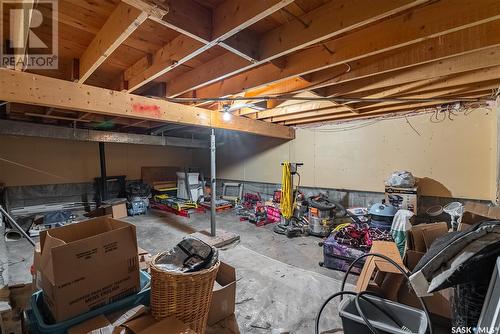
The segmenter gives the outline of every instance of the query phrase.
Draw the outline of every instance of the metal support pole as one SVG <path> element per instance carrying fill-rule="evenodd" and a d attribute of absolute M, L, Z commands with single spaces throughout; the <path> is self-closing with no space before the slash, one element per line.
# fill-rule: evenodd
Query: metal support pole
<path fill-rule="evenodd" d="M 216 192 L 216 154 L 215 133 L 213 128 L 211 131 L 210 141 L 211 161 L 211 235 L 212 237 L 216 236 L 216 197 L 217 199 Z"/>
<path fill-rule="evenodd" d="M 15 228 L 25 237 L 32 246 L 35 246 L 35 243 L 33 239 L 23 230 L 21 226 L 18 225 L 16 221 L 12 218 L 4 208 L 0 205 L 0 211 Z"/>
<path fill-rule="evenodd" d="M 101 201 L 103 201 L 107 200 L 107 184 L 106 165 L 105 146 L 104 142 L 99 142 L 99 149 L 100 165 L 101 191 Z"/>

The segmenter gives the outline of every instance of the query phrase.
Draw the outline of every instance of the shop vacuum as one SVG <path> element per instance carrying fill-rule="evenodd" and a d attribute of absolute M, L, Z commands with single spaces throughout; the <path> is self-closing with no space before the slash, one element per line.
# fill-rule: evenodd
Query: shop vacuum
<path fill-rule="evenodd" d="M 338 307 L 340 317 L 342 321 L 343 333 L 348 334 L 380 334 L 393 333 L 402 334 L 409 333 L 422 334 L 426 333 L 433 334 L 432 325 L 428 311 L 422 298 L 418 297 L 422 310 L 421 310 L 388 300 L 371 292 L 363 291 L 358 293 L 344 290 L 348 275 L 357 263 L 367 257 L 376 257 L 381 258 L 390 263 L 398 269 L 408 281 L 410 273 L 406 272 L 401 266 L 385 255 L 373 253 L 368 253 L 359 257 L 353 261 L 344 276 L 341 287 L 341 291 L 334 294 L 328 297 L 321 307 L 317 315 L 315 323 L 315 333 L 320 334 L 319 328 L 321 316 L 326 306 L 335 298 L 340 297 L 341 301 Z"/>

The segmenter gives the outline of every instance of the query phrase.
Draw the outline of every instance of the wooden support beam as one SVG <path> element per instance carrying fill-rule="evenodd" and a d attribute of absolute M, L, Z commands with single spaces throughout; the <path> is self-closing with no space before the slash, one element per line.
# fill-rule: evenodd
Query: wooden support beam
<path fill-rule="evenodd" d="M 259 36 L 255 33 L 249 30 L 244 30 L 226 39 L 222 42 L 219 45 L 225 49 L 245 59 L 250 62 L 255 63 L 261 58 L 258 52 L 258 46 Z"/>
<path fill-rule="evenodd" d="M 155 57 L 159 59 L 150 66 L 145 61 L 141 60 L 136 63 L 133 71 L 136 75 L 129 76 L 128 83 L 129 87 L 128 92 L 132 92 L 205 51 L 222 42 L 263 18 L 269 15 L 292 2 L 294 0 L 277 0 L 259 1 L 237 0 L 226 0 L 214 9 L 213 16 L 208 12 L 200 15 L 200 11 L 196 11 L 203 19 L 194 20 L 193 25 L 200 20 L 204 22 L 208 16 L 210 22 L 214 22 L 209 35 L 200 31 L 198 36 L 186 33 L 186 29 L 181 29 L 183 35 L 178 37 L 174 43 L 170 43 L 156 52 L 156 54 L 163 53 L 165 48 L 170 49 L 171 45 L 179 44 L 178 40 L 182 40 L 185 47 L 181 48 L 175 53 L 176 57 L 168 60 L 164 57 Z M 231 56 L 237 57 L 236 64 L 245 66 L 253 61 L 257 56 L 256 51 L 247 45 L 240 45 L 235 39 L 221 45 L 232 52 Z M 188 17 L 189 21 L 193 20 L 191 16 L 191 7 L 197 8 L 196 4 L 186 5 L 194 0 L 187 0 L 180 9 L 174 12 L 176 18 L 172 19 L 169 14 L 163 19 L 174 25 L 181 26 L 186 23 L 176 17 Z M 245 32 L 240 35 L 243 40 L 248 39 Z M 186 0 L 178 1 L 170 0 L 172 10 L 172 3 L 182 2 Z M 186 41 L 187 37 L 195 41 Z"/>
<path fill-rule="evenodd" d="M 491 90 L 500 87 L 500 76 L 487 81 L 462 83 L 458 85 L 449 85 L 445 86 L 437 85 L 423 91 L 412 92 L 395 96 L 399 98 L 430 98 L 441 97 L 456 96 L 462 94 L 472 93 L 478 91 Z M 362 113 L 363 113 L 367 110 L 373 110 L 393 105 L 399 103 L 390 102 L 368 103 L 356 103 L 351 105 Z"/>
<path fill-rule="evenodd" d="M 338 66 L 338 75 L 345 74 L 346 65 L 363 58 L 394 50 L 392 69 L 397 62 L 406 67 L 433 60 L 437 58 L 450 56 L 497 44 L 498 36 L 487 36 L 490 30 L 499 31 L 500 3 L 495 0 L 486 0 L 472 1 L 460 0 L 460 6 L 454 0 L 444 0 L 414 10 L 406 15 L 401 15 L 324 43 L 320 46 L 306 49 L 287 56 L 285 61 L 286 67 L 282 69 L 277 69 L 268 64 L 244 73 L 236 73 L 253 68 L 254 64 L 237 71 L 221 73 L 211 77 L 200 73 L 204 71 L 203 66 L 182 75 L 172 82 L 167 90 L 168 97 L 196 88 L 196 97 L 212 97 L 229 95 L 270 83 L 332 67 Z M 408 58 L 399 57 L 396 49 L 415 44 L 415 48 Z M 447 49 L 443 47 L 442 39 L 446 42 Z M 371 41 L 368 43 L 362 43 L 358 41 Z M 457 45 L 448 45 L 453 41 Z M 232 74 L 237 74 L 226 80 Z M 212 62 L 211 66 L 217 66 Z"/>
<path fill-rule="evenodd" d="M 379 3 L 375 6 L 373 2 L 368 0 L 344 0 L 330 2 L 303 16 L 284 25 L 262 36 L 259 45 L 260 62 L 248 64 L 237 69 L 229 68 L 219 65 L 225 61 L 223 55 L 210 64 L 205 64 L 178 77 L 169 84 L 167 90 L 167 96 L 176 96 L 186 92 L 240 73 L 294 51 L 314 44 L 368 24 L 380 19 L 425 2 L 421 0 L 412 1 L 404 0 L 386 1 Z M 209 69 L 214 67 L 221 70 L 217 72 L 212 71 L 211 75 L 206 74 Z M 225 94 L 216 95 L 218 96 L 238 93 L 233 90 Z M 266 83 L 261 82 L 253 87 Z M 304 28 L 304 21 L 308 26 Z"/>
<path fill-rule="evenodd" d="M 440 106 L 444 103 L 436 102 L 423 102 L 419 103 L 413 103 L 399 104 L 397 105 L 363 113 L 359 115 L 353 115 L 346 112 L 338 112 L 338 113 L 325 116 L 306 118 L 295 120 L 284 121 L 280 122 L 283 125 L 295 125 L 315 123 L 321 122 L 342 121 L 363 119 L 392 114 L 411 111 L 420 112 L 420 111 L 424 112 L 428 109 Z M 479 92 L 475 95 L 467 95 L 466 97 L 472 98 L 477 97 L 484 97 L 486 92 Z"/>
<path fill-rule="evenodd" d="M 85 85 L 28 73 L 4 69 L 0 69 L 0 100 L 12 102 L 45 106 L 113 116 L 183 124 L 232 130 L 285 139 L 292 139 L 294 135 L 294 129 L 265 122 L 252 120 L 237 116 L 232 116 L 230 120 L 224 120 L 222 113 L 218 112 L 176 103 Z"/>
<path fill-rule="evenodd" d="M 181 64 L 195 57 L 206 50 L 206 45 L 185 35 L 180 35 L 155 52 L 152 58 L 147 56 L 139 60 L 124 72 L 124 78 L 128 83 L 128 92 L 132 92 L 141 87 L 146 83 L 155 79 Z"/>
<path fill-rule="evenodd" d="M 151 15 L 150 19 L 160 24 L 198 41 L 203 43 L 209 41 L 212 29 L 211 14 L 210 10 L 193 0 L 164 0 L 160 1 L 152 0 L 121 0 L 124 2 L 142 11 L 149 12 L 157 11 L 161 13 L 169 13 L 166 15 Z"/>
<path fill-rule="evenodd" d="M 437 83 L 432 85 L 428 84 L 425 89 L 399 94 L 396 90 L 391 94 L 387 95 L 382 92 L 365 96 L 352 96 L 352 98 L 373 98 L 371 99 L 392 97 L 414 99 L 421 98 L 454 97 L 461 94 L 495 88 L 500 84 L 500 67 L 482 70 L 488 72 L 488 76 L 483 76 L 486 81 L 481 81 L 479 74 L 475 71 L 464 76 L 454 76 L 450 78 L 440 78 Z M 373 109 L 401 104 L 401 102 L 388 102 L 368 103 L 368 102 L 349 104 L 341 104 L 331 105 L 335 102 L 325 101 L 318 101 L 314 102 L 299 103 L 285 107 L 272 109 L 257 113 L 257 119 L 266 119 L 272 122 L 278 122 L 302 119 L 316 117 L 327 117 L 330 115 L 339 113 L 346 114 L 361 114 Z M 400 86 L 394 87 L 397 90 Z M 441 100 L 441 104 L 446 103 Z"/>
<path fill-rule="evenodd" d="M 80 59 L 75 59 L 78 63 L 77 80 L 81 83 L 85 82 L 97 69 L 135 30 L 141 24 L 146 20 L 147 14 L 120 1 L 116 8 L 110 15 L 100 30 L 96 34 L 94 38 L 80 57 Z"/>
<path fill-rule="evenodd" d="M 216 7 L 214 10 L 212 19 L 214 23 L 212 34 L 212 40 L 223 41 L 250 26 L 286 6 L 293 2 L 295 0 L 269 0 L 265 1 L 243 0 L 226 0 Z"/>
<path fill-rule="evenodd" d="M 423 92 L 471 84 L 482 81 L 494 80 L 500 78 L 500 66 L 495 66 L 469 71 L 463 73 L 446 76 L 442 76 L 434 78 L 397 84 L 391 87 L 378 88 L 376 91 L 372 90 L 360 93 L 352 93 L 348 96 L 363 98 L 381 98 L 397 96 L 408 96 L 419 92 Z"/>
<path fill-rule="evenodd" d="M 423 46 L 417 45 L 403 49 L 398 54 L 392 53 L 383 57 L 377 62 L 371 62 L 358 68 L 353 67 L 352 73 L 339 76 L 334 84 L 330 83 L 328 87 L 317 90 L 322 96 L 337 96 L 352 93 L 356 93 L 403 84 L 414 81 L 431 79 L 442 76 L 451 75 L 492 66 L 500 66 L 500 39 L 496 39 L 470 44 L 475 37 L 465 38 L 465 36 L 457 33 L 452 36 L 445 36 L 441 39 L 444 43 L 440 45 L 425 43 L 425 45 L 435 51 L 428 56 L 423 55 Z M 407 66 L 411 63 L 403 59 L 416 59 L 417 66 Z M 464 43 L 463 47 L 453 43 Z M 464 48 L 466 42 L 471 48 Z M 355 81 L 350 78 L 360 78 Z M 431 56 L 437 56 L 433 60 Z M 480 31 L 476 28 L 475 32 Z M 500 29 L 496 29 L 499 33 Z"/>
<path fill-rule="evenodd" d="M 314 111 L 318 111 L 327 110 L 329 111 L 338 109 L 340 106 L 330 101 L 311 101 L 309 102 L 300 103 L 300 102 L 259 112 L 258 111 L 257 118 L 260 119 L 264 119 L 271 118 L 271 121 L 274 121 L 273 117 L 284 116 L 288 115 L 306 113 Z"/>
<path fill-rule="evenodd" d="M 354 115 L 348 111 L 343 111 L 339 109 L 334 113 L 323 115 L 319 113 L 306 117 L 299 118 L 299 117 L 287 120 L 283 120 L 279 123 L 286 125 L 294 125 L 332 121 L 355 119 L 359 119 L 393 113 L 416 110 L 426 108 L 443 105 L 443 102 L 436 101 L 436 102 L 403 103 L 395 103 L 394 105 L 386 107 L 364 112 L 358 115 Z M 476 98 L 485 96 L 485 92 L 477 92 L 479 93 L 465 94 L 464 98 Z"/>
<path fill-rule="evenodd" d="M 108 19 L 89 45 L 79 60 L 79 78 L 78 82 L 82 83 L 86 81 L 99 66 L 148 18 L 148 13 L 130 6 L 121 1 L 116 8 L 111 14 Z"/>

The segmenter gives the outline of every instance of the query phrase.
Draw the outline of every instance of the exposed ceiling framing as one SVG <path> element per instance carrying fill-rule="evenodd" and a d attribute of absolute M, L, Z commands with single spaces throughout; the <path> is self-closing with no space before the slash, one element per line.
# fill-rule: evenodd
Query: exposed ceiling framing
<path fill-rule="evenodd" d="M 105 0 L 59 0 L 59 70 L 0 71 L 1 84 L 0 99 L 11 102 L 5 107 L 4 118 L 51 124 L 70 124 L 84 128 L 102 127 L 110 130 L 143 133 L 158 133 L 181 126 L 210 126 L 290 139 L 294 131 L 287 126 L 329 121 L 357 119 L 442 105 L 445 97 L 451 102 L 472 98 L 487 99 L 500 87 L 500 2 L 496 0 L 315 0 Z M 360 99 L 405 98 L 409 101 L 360 102 L 310 101 L 286 101 L 291 96 L 330 97 Z M 138 113 L 133 110 L 134 103 L 159 106 L 159 112 Z M 258 98 L 252 101 L 213 101 L 221 97 Z M 163 99 L 173 97 L 192 98 L 194 102 L 174 103 Z M 222 111 L 230 109 L 233 114 L 230 120 L 224 120 Z M 32 88 L 25 91 L 15 88 L 22 83 Z M 278 96 L 277 100 L 257 100 L 266 96 Z M 431 99 L 424 102 L 415 102 L 410 99 Z"/>

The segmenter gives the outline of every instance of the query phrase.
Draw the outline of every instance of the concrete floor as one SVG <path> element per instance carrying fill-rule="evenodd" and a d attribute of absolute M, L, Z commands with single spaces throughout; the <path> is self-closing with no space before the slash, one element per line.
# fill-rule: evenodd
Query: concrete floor
<path fill-rule="evenodd" d="M 217 228 L 239 234 L 241 239 L 238 243 L 231 245 L 220 251 L 220 258 L 237 269 L 236 319 L 241 333 L 313 333 L 316 313 L 326 297 L 340 289 L 340 279 L 343 273 L 323 268 L 318 265 L 322 258 L 322 248 L 318 246 L 319 237 L 302 237 L 290 239 L 285 236 L 276 234 L 272 231 L 273 225 L 258 227 L 248 222 L 243 222 L 230 210 L 217 215 Z M 138 245 L 153 254 L 169 249 L 189 233 L 210 228 L 209 213 L 202 214 L 197 213 L 188 218 L 177 216 L 159 211 L 151 210 L 147 215 L 125 218 L 130 222 L 137 226 Z M 29 269 L 32 262 L 32 248 L 25 240 L 7 243 L 9 258 L 9 275 L 11 284 L 27 282 L 31 280 Z M 325 311 L 321 329 L 333 329 L 341 327 L 335 302 Z M 234 333 L 221 325 L 211 333 Z"/>

